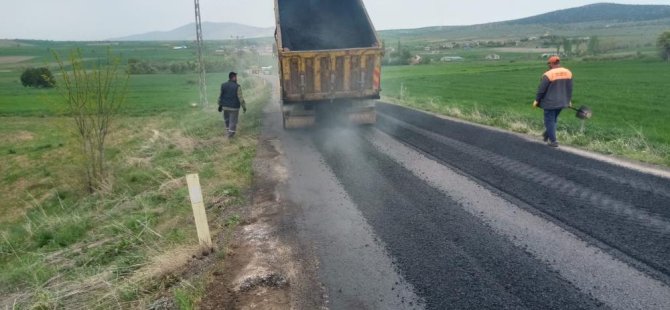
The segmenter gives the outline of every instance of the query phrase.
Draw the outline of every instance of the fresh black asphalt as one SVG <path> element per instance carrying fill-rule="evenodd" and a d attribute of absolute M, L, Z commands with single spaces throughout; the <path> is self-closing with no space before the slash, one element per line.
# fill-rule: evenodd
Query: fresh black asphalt
<path fill-rule="evenodd" d="M 600 309 L 608 307 L 565 279 L 548 262 L 536 258 L 531 252 L 497 232 L 442 191 L 430 185 L 415 171 L 410 171 L 374 146 L 367 131 L 381 131 L 425 156 L 462 174 L 517 206 L 554 223 L 589 243 L 665 284 L 670 286 L 670 182 L 666 179 L 555 149 L 522 136 L 451 120 L 393 105 L 378 103 L 379 118 L 375 128 L 338 127 L 338 121 L 308 130 L 281 134 L 292 175 L 287 192 L 304 214 L 298 224 L 304 244 L 314 247 L 320 262 L 320 276 L 327 291 L 330 309 L 542 309 Z"/>
<path fill-rule="evenodd" d="M 395 138 L 468 175 L 494 188 L 519 200 L 547 215 L 550 219 L 574 230 L 584 236 L 588 236 L 641 263 L 651 275 L 667 283 L 670 272 L 670 181 L 662 178 L 554 149 L 516 135 L 449 120 L 401 107 L 381 103 L 377 106 L 380 115 L 377 127 Z"/>
<path fill-rule="evenodd" d="M 342 185 L 389 252 L 404 278 L 415 287 L 418 295 L 424 299 L 427 309 L 592 309 L 605 307 L 573 286 L 546 265 L 493 231 L 478 219 L 465 211 L 457 203 L 438 190 L 430 186 L 394 161 L 378 151 L 355 130 L 325 128 L 313 134 L 313 142 Z"/>

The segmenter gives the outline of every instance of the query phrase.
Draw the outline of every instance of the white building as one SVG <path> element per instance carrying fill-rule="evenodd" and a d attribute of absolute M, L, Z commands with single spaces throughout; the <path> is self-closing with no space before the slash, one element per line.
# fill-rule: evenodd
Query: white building
<path fill-rule="evenodd" d="M 440 59 L 441 62 L 451 62 L 464 61 L 464 58 L 459 56 L 445 56 Z"/>
<path fill-rule="evenodd" d="M 493 60 L 498 61 L 496 60 L 501 60 L 501 56 L 497 54 L 490 54 L 485 57 L 486 60 Z"/>
<path fill-rule="evenodd" d="M 419 55 L 416 55 L 410 59 L 410 65 L 417 65 L 421 63 L 422 59 L 423 58 Z"/>

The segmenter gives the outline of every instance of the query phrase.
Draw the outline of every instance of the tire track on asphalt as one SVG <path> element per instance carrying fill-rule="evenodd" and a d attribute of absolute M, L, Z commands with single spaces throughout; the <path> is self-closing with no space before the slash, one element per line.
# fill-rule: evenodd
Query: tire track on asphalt
<path fill-rule="evenodd" d="M 654 195 L 662 196 L 666 199 L 670 199 L 670 191 L 663 188 L 655 187 L 652 183 L 624 177 L 615 176 L 595 169 L 578 167 L 571 166 L 560 163 L 558 164 L 567 169 L 571 169 L 576 170 L 580 172 L 592 175 L 596 177 L 608 180 L 619 184 L 624 186 L 631 187 L 638 191 L 642 191 L 647 192 Z"/>

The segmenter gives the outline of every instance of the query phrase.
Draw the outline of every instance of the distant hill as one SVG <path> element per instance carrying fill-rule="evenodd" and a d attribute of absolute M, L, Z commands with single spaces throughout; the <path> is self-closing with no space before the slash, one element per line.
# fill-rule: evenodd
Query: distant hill
<path fill-rule="evenodd" d="M 267 37 L 272 36 L 274 32 L 274 28 L 263 28 L 234 23 L 225 23 L 203 22 L 203 35 L 205 40 L 224 40 L 231 39 L 236 37 L 253 38 Z M 110 39 L 113 41 L 190 41 L 195 40 L 195 23 L 190 24 L 168 31 L 158 31 Z"/>
<path fill-rule="evenodd" d="M 619 22 L 633 22 L 646 21 L 670 18 L 670 5 L 629 5 L 606 3 L 599 3 L 580 7 L 556 11 L 531 17 L 505 22 L 509 24 L 520 24 L 524 25 L 533 24 L 562 24 L 585 23 L 602 21 Z"/>
<path fill-rule="evenodd" d="M 604 3 L 599 3 L 580 7 L 556 11 L 526 18 L 515 20 L 485 24 L 465 26 L 442 26 L 413 29 L 391 30 L 380 31 L 382 37 L 387 40 L 417 41 L 422 40 L 456 40 L 516 38 L 526 36 L 540 36 L 546 33 L 567 36 L 595 35 L 613 37 L 623 37 L 639 42 L 648 41 L 664 30 L 670 29 L 670 5 L 631 5 Z"/>

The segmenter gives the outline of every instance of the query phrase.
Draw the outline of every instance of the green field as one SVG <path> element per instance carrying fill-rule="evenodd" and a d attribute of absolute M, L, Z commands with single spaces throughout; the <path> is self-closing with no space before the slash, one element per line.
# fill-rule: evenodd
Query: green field
<path fill-rule="evenodd" d="M 90 63 L 106 53 L 108 47 L 77 43 L 27 42 L 4 44 L 0 49 L 0 198 L 0 276 L 0 308 L 71 309 L 145 309 L 160 296 L 173 296 L 178 307 L 196 303 L 208 278 L 183 278 L 179 275 L 193 255 L 200 254 L 184 177 L 188 173 L 199 173 L 214 235 L 230 231 L 239 221 L 238 207 L 245 205 L 252 178 L 252 161 L 255 155 L 262 105 L 269 99 L 270 89 L 263 79 L 244 75 L 240 77 L 251 110 L 242 117 L 239 137 L 233 141 L 226 140 L 220 114 L 216 113 L 215 106 L 219 84 L 226 79 L 228 70 L 242 71 L 256 58 L 241 54 L 235 55 L 248 61 L 208 75 L 210 109 L 193 108 L 190 104 L 199 100 L 196 74 L 136 74 L 130 77 L 127 102 L 112 130 L 106 153 L 110 177 L 104 189 L 92 195 L 85 190 L 78 144 L 72 121 L 67 115 L 58 89 L 25 89 L 18 80 L 23 68 L 44 65 L 54 68 L 49 48 L 55 48 L 64 54 L 78 46 Z M 112 52 L 128 59 L 165 63 L 193 59 L 193 51 L 174 51 L 167 45 L 151 43 L 127 43 L 126 46 L 112 46 Z M 209 59 L 223 57 L 210 54 Z"/>
<path fill-rule="evenodd" d="M 21 308 L 145 308 L 158 297 L 170 294 L 185 305 L 196 304 L 205 283 L 180 280 L 175 274 L 191 257 L 197 246 L 183 176 L 189 173 L 200 173 L 207 206 L 214 216 L 209 220 L 216 234 L 228 230 L 240 220 L 230 210 L 245 204 L 251 185 L 253 160 L 260 126 L 261 106 L 271 94 L 264 80 L 243 75 L 242 81 L 251 109 L 242 119 L 241 136 L 234 142 L 225 140 L 220 117 L 212 107 L 206 110 L 190 106 L 198 100 L 197 77 L 194 73 L 135 74 L 130 76 L 127 102 L 114 129 L 106 154 L 111 175 L 107 188 L 94 195 L 87 194 L 82 183 L 79 146 L 58 89 L 34 89 L 21 86 L 19 76 L 24 68 L 47 65 L 55 70 L 52 49 L 64 55 L 77 46 L 89 63 L 106 54 L 109 48 L 126 62 L 132 59 L 158 64 L 190 61 L 194 57 L 193 50 L 172 50 L 170 43 L 122 43 L 111 46 L 83 43 L 21 41 L 2 41 L 0 47 L 0 198 L 0 270 L 0 308 L 17 302 Z M 577 120 L 566 112 L 562 119 L 559 136 L 563 142 L 598 151 L 670 166 L 670 124 L 666 120 L 670 107 L 666 85 L 670 78 L 670 66 L 645 55 L 637 60 L 600 61 L 592 62 L 567 60 L 565 64 L 575 72 L 575 105 L 585 104 L 593 108 L 595 115 L 582 134 Z M 384 67 L 383 86 L 386 99 L 418 108 L 538 136 L 542 132 L 541 112 L 530 107 L 538 81 L 546 66 L 532 53 L 502 53 L 505 60 L 498 62 L 481 62 L 490 49 L 453 51 L 466 59 L 461 63 Z M 215 102 L 219 86 L 230 70 L 243 72 L 251 65 L 273 65 L 271 57 L 238 52 L 217 56 L 213 51 L 231 43 L 213 42 L 208 44 L 208 60 L 229 64 L 208 75 L 209 101 Z"/>
<path fill-rule="evenodd" d="M 129 83 L 129 91 L 127 105 L 124 109 L 124 114 L 131 115 L 150 115 L 163 112 L 179 110 L 186 111 L 191 110 L 190 103 L 199 101 L 197 86 L 198 78 L 196 74 L 153 74 L 149 75 L 131 75 Z M 64 107 L 60 102 L 60 98 L 57 90 L 39 90 L 22 87 L 14 72 L 9 73 L 0 73 L 0 85 L 5 86 L 0 89 L 0 116 L 27 116 L 60 115 L 65 113 Z M 227 79 L 227 73 L 208 74 L 208 88 L 215 91 L 210 96 L 209 100 L 215 103 L 217 86 Z"/>
<path fill-rule="evenodd" d="M 105 56 L 110 49 L 114 55 L 121 57 L 123 62 L 133 59 L 159 64 L 192 61 L 195 57 L 193 49 L 173 50 L 171 46 L 184 44 L 183 42 L 167 43 L 140 43 L 128 42 L 115 45 L 104 45 L 91 43 L 45 42 L 41 41 L 21 41 L 0 49 L 0 116 L 30 116 L 59 115 L 65 112 L 58 103 L 60 99 L 57 92 L 50 90 L 38 90 L 21 87 L 19 77 L 23 68 L 46 66 L 56 73 L 57 68 L 52 51 L 66 59 L 73 48 L 80 48 L 83 58 L 93 63 L 97 58 Z M 161 74 L 145 74 L 131 75 L 129 94 L 125 115 L 150 115 L 161 112 L 190 109 L 189 104 L 198 100 L 197 91 L 198 76 L 194 73 L 172 74 L 161 72 Z M 210 97 L 210 102 L 216 99 L 216 90 L 220 84 L 226 80 L 228 71 L 244 72 L 251 65 L 273 65 L 273 57 L 249 55 L 218 56 L 213 52 L 222 46 L 233 49 L 234 45 L 228 42 L 209 42 L 207 48 L 209 61 L 222 61 L 226 59 L 237 59 L 232 65 L 208 76 L 208 87 L 214 91 Z M 18 57 L 34 57 L 23 62 L 2 62 L 3 57 Z"/>
<path fill-rule="evenodd" d="M 666 120 L 670 112 L 670 96 L 667 85 L 670 80 L 670 65 L 654 59 L 640 60 L 587 62 L 565 60 L 564 65 L 573 70 L 575 77 L 575 87 L 574 102 L 575 106 L 586 105 L 594 110 L 594 118 L 587 122 L 584 134 L 579 133 L 580 125 L 573 112 L 566 111 L 561 120 L 560 135 L 564 142 L 594 150 L 661 164 L 670 165 L 670 123 Z M 383 74 L 384 95 L 393 100 L 422 109 L 527 133 L 538 134 L 542 131 L 542 117 L 541 110 L 530 109 L 537 86 L 546 66 L 541 60 L 533 61 L 507 61 L 493 62 L 471 61 L 456 63 L 413 66 L 385 67 Z"/>

